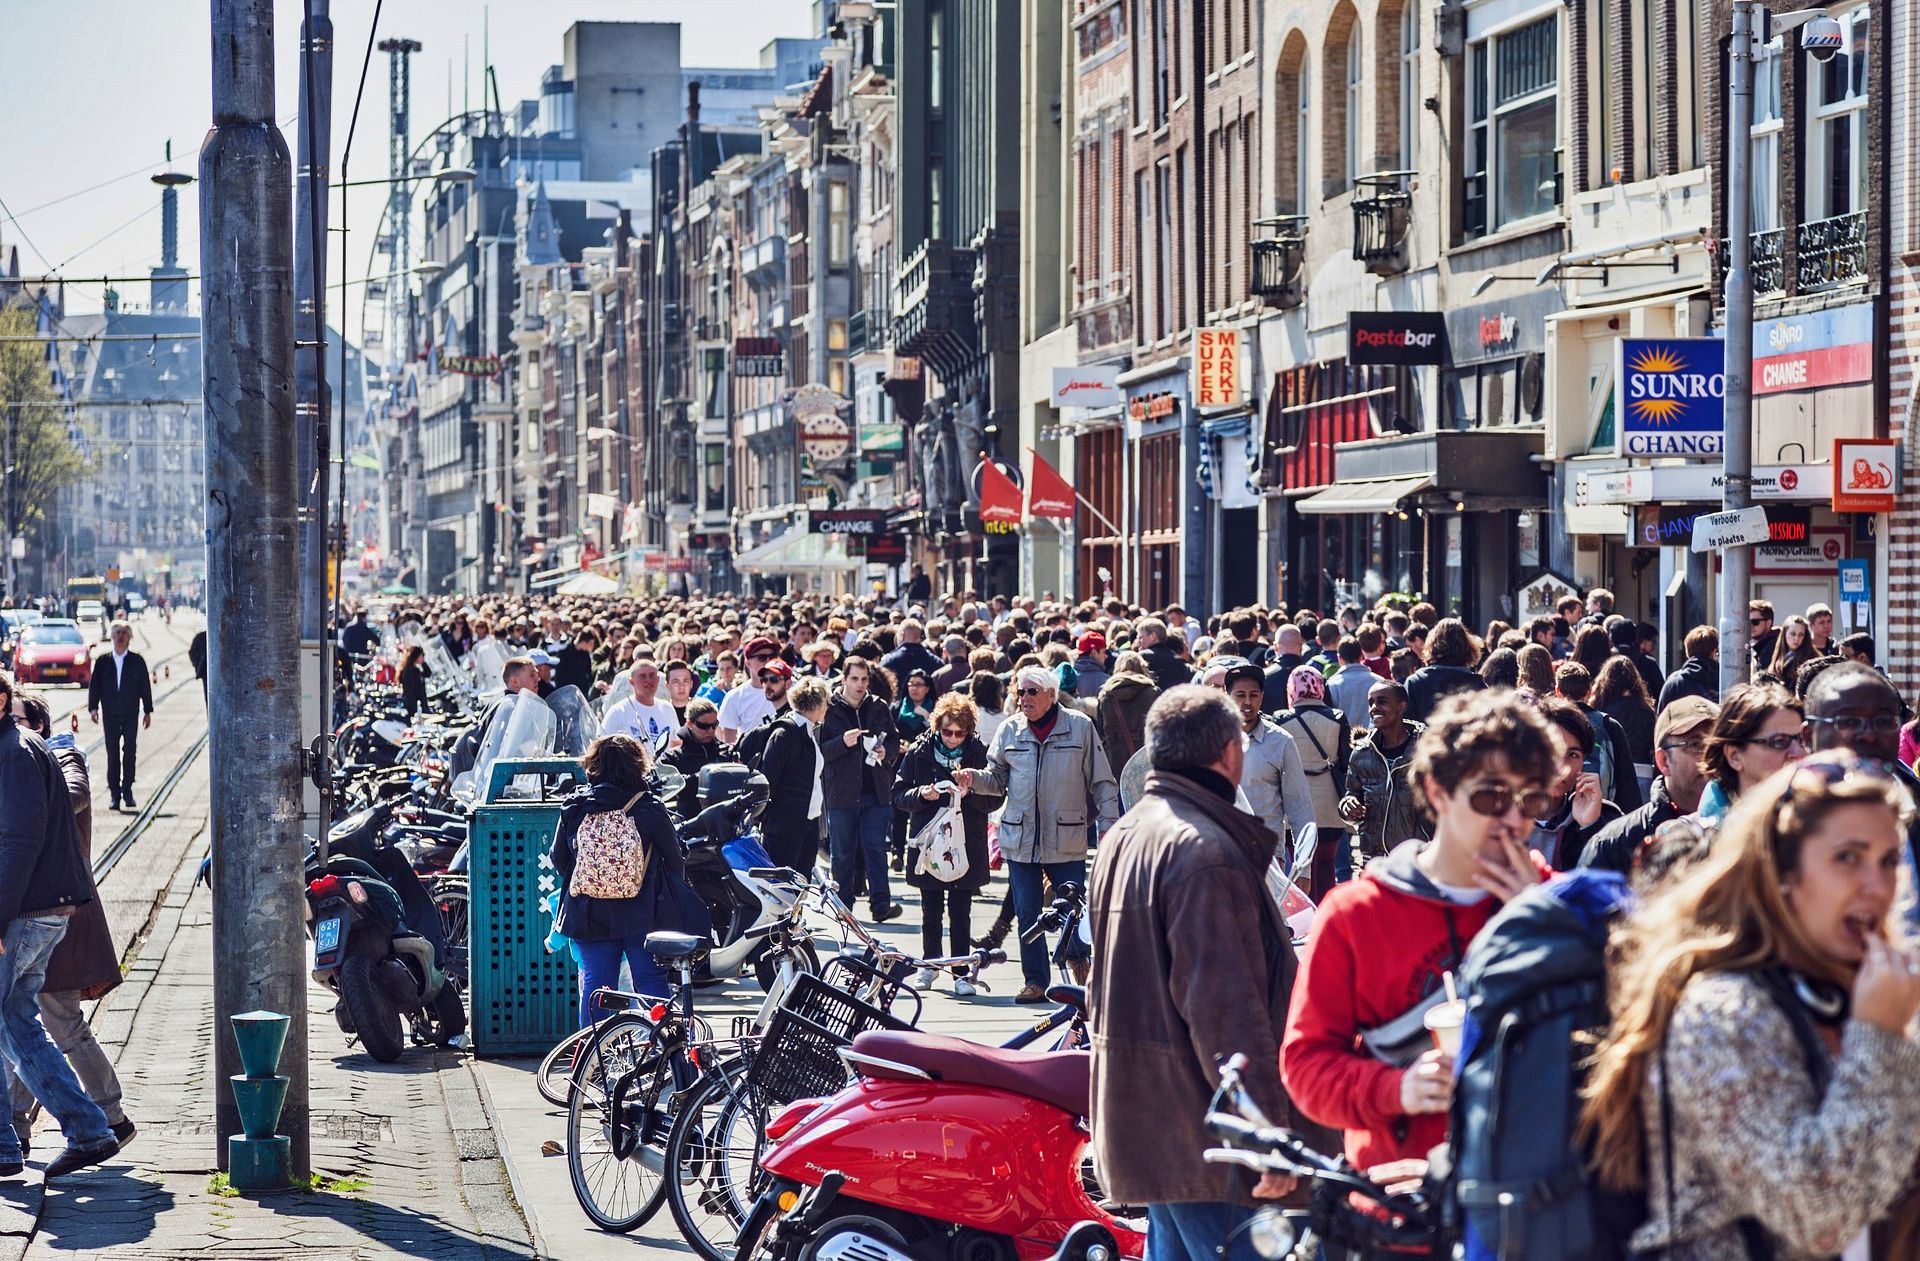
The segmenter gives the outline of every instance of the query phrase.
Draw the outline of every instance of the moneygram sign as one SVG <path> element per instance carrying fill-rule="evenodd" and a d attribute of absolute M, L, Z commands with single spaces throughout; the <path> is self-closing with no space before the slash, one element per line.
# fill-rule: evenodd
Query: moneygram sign
<path fill-rule="evenodd" d="M 1677 457 L 1719 459 L 1723 448 L 1725 396 L 1724 342 L 1715 338 L 1686 339 L 1621 339 L 1617 342 L 1615 411 L 1620 455 L 1634 457 Z"/>

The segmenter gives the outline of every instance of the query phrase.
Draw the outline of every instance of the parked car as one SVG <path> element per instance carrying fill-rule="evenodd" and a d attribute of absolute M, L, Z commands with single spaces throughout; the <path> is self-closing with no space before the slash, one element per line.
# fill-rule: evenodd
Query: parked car
<path fill-rule="evenodd" d="M 67 620 L 49 620 L 22 629 L 14 650 L 13 671 L 19 682 L 33 684 L 76 683 L 82 687 L 90 686 L 92 665 L 87 642 L 78 624 Z"/>

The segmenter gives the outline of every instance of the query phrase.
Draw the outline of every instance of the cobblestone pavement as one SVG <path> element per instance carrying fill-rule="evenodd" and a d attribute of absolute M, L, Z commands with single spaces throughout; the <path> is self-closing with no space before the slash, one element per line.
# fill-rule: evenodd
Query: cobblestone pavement
<path fill-rule="evenodd" d="M 126 1087 L 126 1108 L 141 1130 L 121 1159 L 49 1187 L 25 1256 L 38 1260 L 72 1255 L 140 1259 L 222 1256 L 254 1258 L 301 1257 L 310 1261 L 411 1257 L 497 1259 L 531 1257 L 528 1240 L 464 1053 L 415 1050 L 391 1067 L 346 1049 L 330 1015 L 331 998 L 315 986 L 310 995 L 312 1150 L 314 1167 L 334 1189 L 253 1197 L 222 1196 L 209 1190 L 215 1167 L 211 1030 L 213 1013 L 211 908 L 207 890 L 193 886 L 197 852 L 176 870 L 153 929 L 127 979 L 94 1020 Z M 19 1227 L 38 1184 L 16 1182 L 0 1205 L 0 1258 L 19 1257 L 26 1234 Z M 58 1149 L 59 1134 L 43 1121 L 34 1155 Z"/>

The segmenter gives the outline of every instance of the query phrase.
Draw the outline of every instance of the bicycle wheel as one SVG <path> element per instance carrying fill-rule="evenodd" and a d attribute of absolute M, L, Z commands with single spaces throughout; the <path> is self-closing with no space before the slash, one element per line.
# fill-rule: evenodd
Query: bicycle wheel
<path fill-rule="evenodd" d="M 664 1195 L 664 1148 L 671 1118 L 667 1110 L 673 1097 L 673 1062 L 678 1049 L 643 1017 L 624 1013 L 603 1021 L 577 1060 L 569 1085 L 567 1149 L 571 1183 L 582 1209 L 599 1228 L 619 1234 L 632 1231 L 656 1213 Z"/>
<path fill-rule="evenodd" d="M 666 1147 L 666 1183 L 668 1206 L 687 1243 L 706 1261 L 734 1261 L 742 1223 L 770 1179 L 759 1167 L 770 1109 L 762 1094 L 746 1080 L 746 1059 L 702 1078 L 682 1102 Z"/>
<path fill-rule="evenodd" d="M 571 1094 L 570 1083 L 577 1054 L 594 1031 L 594 1026 L 586 1026 L 563 1039 L 548 1052 L 539 1067 L 536 1077 L 536 1087 L 542 1098 L 559 1107 L 567 1107 Z"/>

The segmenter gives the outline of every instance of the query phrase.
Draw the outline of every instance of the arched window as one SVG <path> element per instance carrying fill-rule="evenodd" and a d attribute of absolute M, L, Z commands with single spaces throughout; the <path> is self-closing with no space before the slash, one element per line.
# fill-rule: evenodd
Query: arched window
<path fill-rule="evenodd" d="M 1275 81 L 1274 176 L 1275 212 L 1281 214 L 1305 214 L 1309 205 L 1307 174 L 1311 140 L 1310 117 L 1310 88 L 1306 63 L 1307 51 L 1305 38 L 1299 31 L 1293 31 L 1283 45 Z"/>
<path fill-rule="evenodd" d="M 1322 54 L 1321 83 L 1329 107 L 1323 127 L 1321 190 L 1323 198 L 1335 197 L 1351 189 L 1352 178 L 1360 172 L 1360 95 L 1364 78 L 1360 56 L 1357 14 L 1352 4 L 1342 1 L 1329 18 Z"/>

